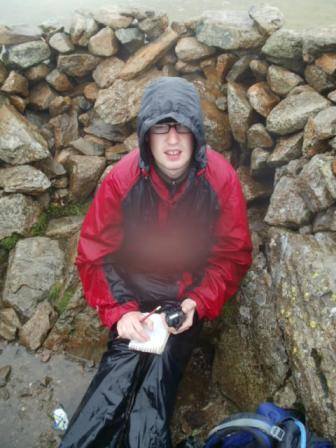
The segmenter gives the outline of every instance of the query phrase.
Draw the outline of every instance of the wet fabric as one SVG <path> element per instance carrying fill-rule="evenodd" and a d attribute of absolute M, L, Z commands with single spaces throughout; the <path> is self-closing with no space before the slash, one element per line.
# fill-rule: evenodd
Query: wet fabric
<path fill-rule="evenodd" d="M 191 329 L 179 335 L 170 336 L 166 348 L 162 355 L 156 355 L 128 350 L 128 340 L 114 338 L 109 344 L 108 350 L 103 357 L 97 373 L 77 410 L 71 420 L 69 427 L 59 448 L 171 448 L 169 421 L 173 411 L 178 384 L 198 338 L 203 323 L 197 322 Z"/>

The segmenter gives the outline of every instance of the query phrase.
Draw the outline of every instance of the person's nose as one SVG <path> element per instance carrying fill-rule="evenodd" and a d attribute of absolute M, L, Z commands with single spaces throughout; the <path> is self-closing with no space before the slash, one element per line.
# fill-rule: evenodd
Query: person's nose
<path fill-rule="evenodd" d="M 174 144 L 178 142 L 178 134 L 175 127 L 173 126 L 169 128 L 168 134 L 168 138 L 167 136 L 168 141 L 170 144 Z"/>

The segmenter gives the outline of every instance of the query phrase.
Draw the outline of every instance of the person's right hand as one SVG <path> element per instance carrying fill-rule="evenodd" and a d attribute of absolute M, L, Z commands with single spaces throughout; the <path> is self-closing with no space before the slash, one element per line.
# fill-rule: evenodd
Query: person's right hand
<path fill-rule="evenodd" d="M 127 339 L 132 339 L 140 342 L 144 342 L 150 339 L 145 331 L 146 325 L 150 330 L 153 324 L 150 319 L 146 319 L 144 323 L 140 323 L 144 316 L 145 315 L 138 311 L 132 311 L 123 315 L 117 323 L 117 330 L 119 337 Z"/>

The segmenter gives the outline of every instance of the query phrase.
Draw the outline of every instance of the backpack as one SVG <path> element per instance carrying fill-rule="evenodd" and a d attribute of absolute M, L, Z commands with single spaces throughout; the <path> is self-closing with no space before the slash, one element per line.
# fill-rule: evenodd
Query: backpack
<path fill-rule="evenodd" d="M 305 424 L 304 416 L 300 413 L 296 411 L 283 409 L 271 403 L 263 403 L 257 408 L 256 413 L 239 413 L 227 418 L 222 422 L 211 430 L 206 441 L 203 448 L 333 448 L 333 444 L 326 439 L 318 437 L 317 435 L 309 431 Z"/>

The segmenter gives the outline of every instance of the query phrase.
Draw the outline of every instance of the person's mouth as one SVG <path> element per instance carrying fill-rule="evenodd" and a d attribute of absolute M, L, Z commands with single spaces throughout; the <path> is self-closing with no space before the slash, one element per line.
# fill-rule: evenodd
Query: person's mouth
<path fill-rule="evenodd" d="M 180 157 L 181 151 L 177 150 L 166 150 L 165 153 L 168 159 L 171 161 L 177 160 Z"/>

